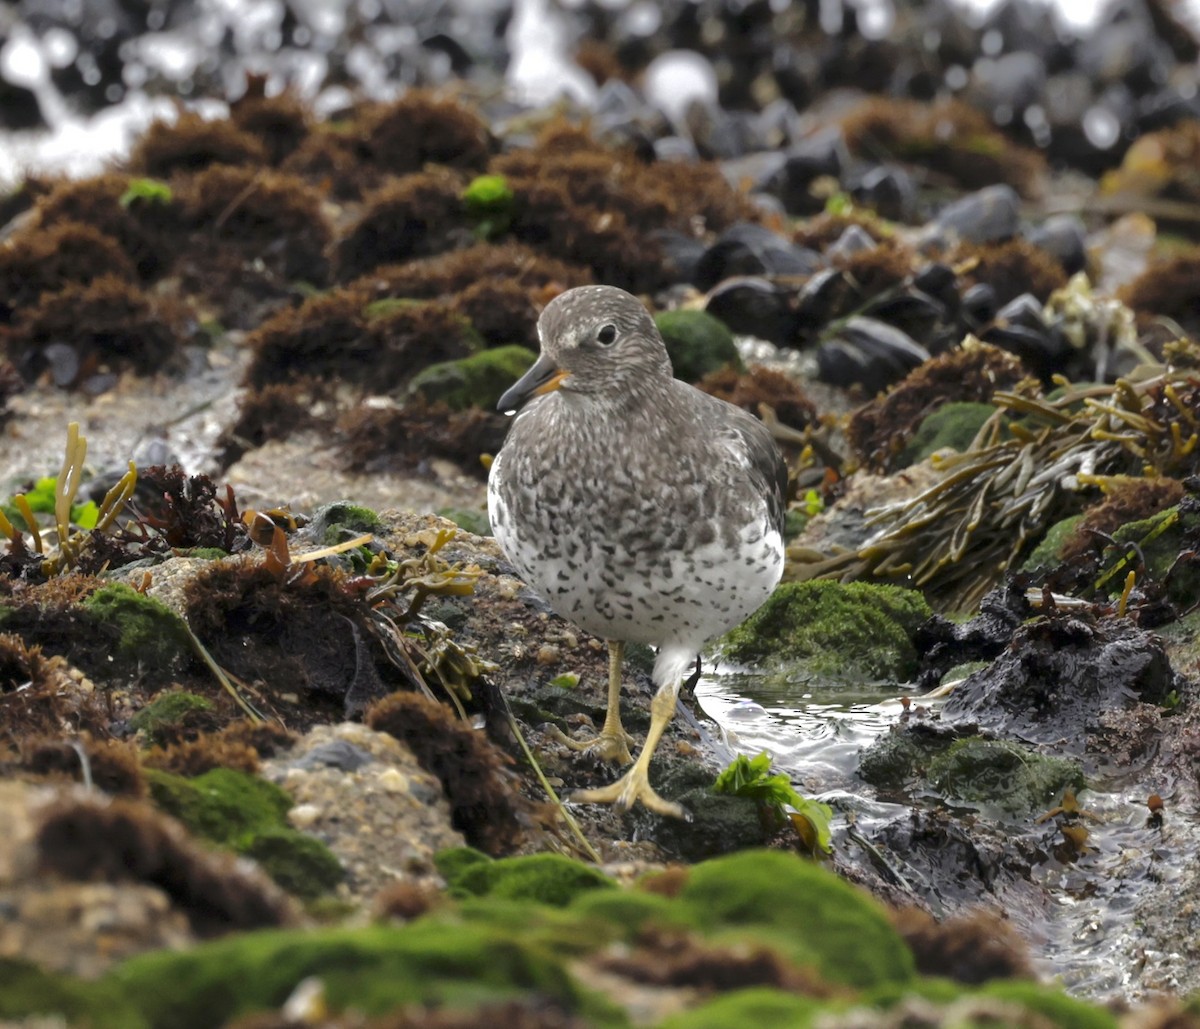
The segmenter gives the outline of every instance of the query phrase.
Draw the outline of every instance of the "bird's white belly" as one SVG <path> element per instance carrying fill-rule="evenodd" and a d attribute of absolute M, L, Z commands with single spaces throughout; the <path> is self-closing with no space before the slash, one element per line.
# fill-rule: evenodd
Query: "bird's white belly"
<path fill-rule="evenodd" d="M 584 546 L 570 553 L 546 545 L 548 541 L 528 527 L 516 525 L 498 506 L 501 502 L 494 491 L 489 491 L 489 507 L 498 543 L 524 579 L 557 614 L 598 637 L 656 645 L 683 644 L 696 649 L 742 622 L 764 602 L 780 579 L 784 560 L 782 536 L 764 521 L 743 528 L 734 547 L 718 541 L 665 553 L 644 562 L 618 551 L 610 553 L 598 546 Z"/>

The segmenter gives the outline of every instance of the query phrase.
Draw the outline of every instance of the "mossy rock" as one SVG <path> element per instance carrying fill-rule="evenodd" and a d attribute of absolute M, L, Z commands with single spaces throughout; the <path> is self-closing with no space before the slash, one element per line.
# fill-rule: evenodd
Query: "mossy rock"
<path fill-rule="evenodd" d="M 344 878 L 344 870 L 335 855 L 319 839 L 297 831 L 287 823 L 286 815 L 292 806 L 292 798 L 280 788 L 254 775 L 226 768 L 217 768 L 191 779 L 155 769 L 145 770 L 151 794 L 157 806 L 182 822 L 191 832 L 256 860 L 277 885 L 308 901 L 331 891 Z"/>
<path fill-rule="evenodd" d="M 878 737 L 859 754 L 858 774 L 865 781 L 878 789 L 895 790 L 904 788 L 916 780 L 923 780 L 933 759 L 951 745 L 953 737 L 932 735 L 927 732 L 906 727 L 899 727 Z"/>
<path fill-rule="evenodd" d="M 1118 544 L 1136 544 L 1146 566 L 1146 577 L 1153 581 L 1163 582 L 1179 554 L 1186 548 L 1185 535 L 1193 537 L 1200 525 L 1200 515 L 1181 513 L 1180 507 L 1176 506 L 1149 517 L 1122 525 L 1111 535 Z M 1200 573 L 1195 570 L 1194 564 L 1180 562 L 1169 582 L 1168 597 L 1173 603 L 1185 609 L 1191 607 L 1200 591 Z M 1108 589 L 1111 594 L 1119 593 L 1124 585 L 1125 571 L 1109 579 Z M 1136 568 L 1136 564 L 1130 563 L 1126 569 Z M 1114 555 L 1109 564 L 1116 560 Z"/>
<path fill-rule="evenodd" d="M 604 921 L 617 928 L 620 937 L 628 942 L 633 940 L 643 928 L 649 925 L 686 927 L 689 917 L 685 909 L 664 896 L 637 889 L 623 888 L 615 890 L 590 890 L 579 895 L 571 902 L 570 911 L 585 921 Z"/>
<path fill-rule="evenodd" d="M 710 930 L 733 927 L 748 929 L 751 934 L 779 945 L 795 962 L 816 967 L 830 981 L 861 987 L 889 982 L 902 983 L 914 980 L 913 955 L 891 925 L 883 907 L 865 893 L 818 866 L 791 854 L 766 850 L 742 852 L 694 865 L 678 899 L 690 907 L 698 924 Z"/>
<path fill-rule="evenodd" d="M 984 423 L 995 413 L 996 408 L 990 404 L 971 402 L 950 402 L 943 405 L 923 419 L 905 448 L 901 456 L 901 467 L 917 463 L 924 460 L 940 449 L 947 448 L 962 452 L 967 449 Z"/>
<path fill-rule="evenodd" d="M 905 681 L 917 673 L 918 658 L 913 642 L 916 630 L 932 613 L 922 594 L 893 585 L 815 580 L 780 585 L 757 612 L 721 640 L 722 657 L 735 662 L 758 666 L 803 678 L 817 677 L 852 680 Z"/>
<path fill-rule="evenodd" d="M 129 722 L 132 728 L 147 735 L 153 741 L 160 742 L 165 734 L 182 729 L 189 724 L 203 720 L 204 716 L 215 711 L 214 703 L 204 697 L 184 691 L 174 690 L 160 694 L 150 703 L 133 715 Z"/>
<path fill-rule="evenodd" d="M 615 888 L 616 884 L 607 876 L 590 866 L 558 854 L 546 853 L 480 861 L 458 849 L 450 852 L 451 861 L 447 863 L 445 851 L 437 860 L 438 869 L 446 880 L 452 894 L 459 896 L 484 896 L 502 899 L 534 901 L 554 906 L 564 906 L 585 891 Z"/>
<path fill-rule="evenodd" d="M 323 506 L 314 513 L 309 528 L 311 535 L 327 545 L 333 545 L 369 533 L 379 532 L 382 527 L 382 523 L 378 515 L 370 508 L 345 501 L 338 501 Z"/>
<path fill-rule="evenodd" d="M 486 174 L 477 177 L 470 182 L 461 196 L 467 214 L 476 224 L 476 233 L 483 239 L 493 238 L 505 232 L 510 227 L 515 211 L 515 195 L 504 175 Z"/>
<path fill-rule="evenodd" d="M 492 532 L 487 511 L 482 509 L 478 510 L 465 508 L 450 507 L 440 509 L 435 513 L 454 522 L 460 528 L 477 536 L 491 536 Z"/>
<path fill-rule="evenodd" d="M 536 361 L 536 355 L 525 346 L 509 345 L 487 349 L 463 358 L 431 364 L 418 373 L 412 380 L 411 391 L 429 401 L 441 401 L 457 411 L 472 407 L 494 410 L 501 396 Z"/>
<path fill-rule="evenodd" d="M 826 1006 L 816 999 L 768 987 L 753 987 L 722 994 L 688 1011 L 669 1018 L 660 1024 L 660 1029 L 729 1029 L 733 1027 L 764 1026 L 773 1029 L 807 1029 L 812 1025 L 814 1016 Z"/>
<path fill-rule="evenodd" d="M 1115 1029 L 1119 1022 L 1115 1015 L 1103 1008 L 1069 996 L 1059 989 L 1034 982 L 1017 980 L 999 980 L 984 985 L 977 991 L 979 995 L 988 996 L 1013 1003 L 1044 1016 L 1048 1022 L 1062 1029 Z"/>
<path fill-rule="evenodd" d="M 82 606 L 94 619 L 117 633 L 111 652 L 114 664 L 120 671 L 133 672 L 142 666 L 160 672 L 181 661 L 190 651 L 190 642 L 180 618 L 161 601 L 143 594 L 122 583 L 108 583 L 83 600 Z"/>
<path fill-rule="evenodd" d="M 1084 517 L 1081 513 L 1058 521 L 1048 529 L 1042 539 L 1032 551 L 1022 565 L 1022 570 L 1029 571 L 1042 567 L 1061 564 L 1063 547 L 1074 535 L 1077 527 Z"/>
<path fill-rule="evenodd" d="M 286 814 L 293 804 L 290 796 L 277 786 L 251 774 L 226 768 L 217 768 L 191 779 L 156 769 L 147 769 L 146 774 L 152 797 L 156 805 L 183 823 L 193 833 L 218 843 L 233 847 L 242 839 L 266 829 L 286 826 Z"/>
<path fill-rule="evenodd" d="M 107 978 L 136 1003 L 151 1029 L 208 1029 L 252 1012 L 277 1009 L 304 978 L 319 976 L 325 989 L 325 1001 L 332 1014 L 351 1010 L 364 1015 L 382 1015 L 404 1005 L 448 1006 L 466 1012 L 484 1003 L 524 997 L 540 998 L 599 1027 L 627 1025 L 625 1018 L 613 1005 L 580 989 L 554 953 L 528 944 L 518 933 L 478 924 L 420 919 L 407 925 L 245 933 L 180 952 L 159 951 L 134 958 L 115 969 Z"/>
<path fill-rule="evenodd" d="M 146 1029 L 149 1025 L 121 987 L 110 982 L 92 982 L 45 971 L 18 959 L 0 958 L 0 1019 L 9 1024 L 38 1016 L 60 1016 L 67 1024 L 85 1026 L 91 1029 Z"/>
<path fill-rule="evenodd" d="M 1068 787 L 1077 791 L 1084 788 L 1085 782 L 1080 766 L 1071 760 L 1043 755 L 1008 740 L 992 740 L 974 736 L 955 741 L 944 753 L 931 760 L 929 771 L 930 784 L 946 797 L 962 801 L 989 804 L 1012 816 L 1022 816 L 1054 804 Z"/>
<path fill-rule="evenodd" d="M 742 372 L 744 367 L 732 334 L 725 324 L 710 314 L 699 310 L 680 309 L 658 313 L 654 319 L 665 341 L 676 379 L 694 383 L 710 373 L 730 365 Z"/>
<path fill-rule="evenodd" d="M 275 882 L 290 893 L 305 900 L 313 900 L 333 890 L 345 878 L 345 872 L 337 858 L 326 845 L 316 838 L 287 827 L 271 827 L 251 834 L 240 841 L 237 847 L 238 853 L 254 859 Z"/>

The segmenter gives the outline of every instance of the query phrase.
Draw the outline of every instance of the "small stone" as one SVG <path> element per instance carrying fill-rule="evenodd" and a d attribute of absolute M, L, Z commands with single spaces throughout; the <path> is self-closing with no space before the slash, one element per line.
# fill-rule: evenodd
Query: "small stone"
<path fill-rule="evenodd" d="M 396 768 L 388 768 L 379 775 L 377 780 L 380 786 L 388 792 L 397 793 L 409 792 L 409 779 Z"/>
<path fill-rule="evenodd" d="M 294 807 L 288 812 L 288 820 L 297 830 L 304 830 L 313 826 L 321 816 L 321 809 L 315 804 L 302 804 Z"/>
<path fill-rule="evenodd" d="M 561 658 L 560 648 L 552 644 L 546 644 L 539 647 L 536 656 L 536 660 L 539 665 L 549 665 L 556 664 Z"/>

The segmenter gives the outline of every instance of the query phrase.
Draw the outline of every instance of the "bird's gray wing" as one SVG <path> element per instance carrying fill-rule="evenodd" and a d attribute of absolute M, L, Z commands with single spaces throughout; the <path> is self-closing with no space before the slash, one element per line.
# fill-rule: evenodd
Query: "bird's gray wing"
<path fill-rule="evenodd" d="M 731 408 L 724 430 L 730 442 L 746 459 L 749 474 L 755 490 L 766 498 L 771 525 L 782 535 L 784 529 L 788 475 L 786 463 L 768 428 L 759 420 L 742 409 L 726 405 Z"/>

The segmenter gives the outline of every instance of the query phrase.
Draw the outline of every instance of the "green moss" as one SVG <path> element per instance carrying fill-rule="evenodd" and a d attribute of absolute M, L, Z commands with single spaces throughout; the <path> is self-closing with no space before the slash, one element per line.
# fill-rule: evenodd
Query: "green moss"
<path fill-rule="evenodd" d="M 948 447 L 960 452 L 967 449 L 984 423 L 994 414 L 996 409 L 990 404 L 969 402 L 951 402 L 943 405 L 923 419 L 901 456 L 902 466 L 918 463 L 942 448 Z"/>
<path fill-rule="evenodd" d="M 127 208 L 140 201 L 147 204 L 164 205 L 169 204 L 173 198 L 172 188 L 165 182 L 151 178 L 144 177 L 131 179 L 125 191 L 119 199 L 120 207 Z"/>
<path fill-rule="evenodd" d="M 193 548 L 183 548 L 178 551 L 179 556 L 213 561 L 222 559 L 229 556 L 229 552 L 219 547 L 195 547 Z"/>
<path fill-rule="evenodd" d="M 1066 787 L 1081 791 L 1085 784 L 1081 768 L 1074 761 L 1039 754 L 1008 740 L 989 740 L 975 736 L 955 741 L 946 751 L 931 761 L 929 774 L 932 785 L 945 796 L 959 800 L 990 804 L 1011 815 L 1023 816 L 1052 804 L 1061 796 Z"/>
<path fill-rule="evenodd" d="M 165 731 L 177 729 L 196 716 L 201 716 L 215 710 L 215 705 L 209 699 L 184 691 L 171 691 L 160 694 L 149 704 L 133 715 L 129 722 L 132 728 L 149 736 L 152 740 L 160 741 Z"/>
<path fill-rule="evenodd" d="M 363 317 L 369 322 L 388 317 L 399 312 L 410 311 L 428 302 L 419 299 L 398 297 L 386 297 L 368 303 L 362 310 Z"/>
<path fill-rule="evenodd" d="M 484 865 L 492 863 L 494 859 L 473 847 L 465 846 L 445 849 L 437 853 L 434 857 L 435 868 L 452 888 L 459 877 L 475 865 Z"/>
<path fill-rule="evenodd" d="M 979 994 L 1017 1003 L 1028 1010 L 1042 1014 L 1052 1024 L 1063 1029 L 1114 1029 L 1118 1024 L 1117 1018 L 1105 1009 L 1068 996 L 1058 989 L 1033 982 L 1014 980 L 999 980 L 987 984 L 979 989 Z"/>
<path fill-rule="evenodd" d="M 898 789 L 910 784 L 915 779 L 923 779 L 933 757 L 948 746 L 944 740 L 901 730 L 894 730 L 880 736 L 861 752 L 859 759 L 858 774 L 867 782 L 880 789 Z"/>
<path fill-rule="evenodd" d="M 741 626 L 729 633 L 722 642 L 723 657 L 736 662 L 777 668 L 799 664 L 801 669 L 788 668 L 790 674 L 837 678 L 904 681 L 917 672 L 917 655 L 911 639 L 918 628 L 932 613 L 921 593 L 896 586 L 858 582 L 844 583 L 816 580 L 780 585 L 764 605 Z"/>
<path fill-rule="evenodd" d="M 192 779 L 155 769 L 147 769 L 146 774 L 153 800 L 162 809 L 182 822 L 194 833 L 221 844 L 233 847 L 242 839 L 262 830 L 286 826 L 285 815 L 293 804 L 289 795 L 275 785 L 253 775 L 225 768 L 216 768 Z"/>
<path fill-rule="evenodd" d="M 815 999 L 767 987 L 753 987 L 725 993 L 688 1011 L 669 1018 L 660 1024 L 660 1029 L 729 1029 L 733 1027 L 764 1026 L 773 1029 L 807 1029 L 812 1023 L 814 1016 L 826 1005 Z"/>
<path fill-rule="evenodd" d="M 325 545 L 333 545 L 369 533 L 378 533 L 382 527 L 382 523 L 378 515 L 370 508 L 344 501 L 336 501 L 320 508 L 312 515 L 311 532 L 320 538 Z"/>
<path fill-rule="evenodd" d="M 468 215 L 476 224 L 476 232 L 482 238 L 492 238 L 505 232 L 511 224 L 514 212 L 514 193 L 503 175 L 487 174 L 478 176 L 467 186 L 462 195 L 463 204 Z"/>
<path fill-rule="evenodd" d="M 676 377 L 688 382 L 696 382 L 711 372 L 731 364 L 740 371 L 744 367 L 731 332 L 721 321 L 704 311 L 681 309 L 662 312 L 655 316 L 655 322 L 664 338 Z"/>
<path fill-rule="evenodd" d="M 856 986 L 909 981 L 915 976 L 912 955 L 891 925 L 882 907 L 863 891 L 854 888 L 831 873 L 796 856 L 778 851 L 747 851 L 707 861 L 693 867 L 679 899 L 690 906 L 698 924 L 713 929 L 723 926 L 753 927 L 756 935 L 773 937 L 798 963 L 814 965 L 829 980 Z M 777 932 L 763 935 L 760 927 L 773 927 Z"/>
<path fill-rule="evenodd" d="M 1180 507 L 1176 506 L 1149 517 L 1122 525 L 1112 534 L 1116 543 L 1130 543 L 1138 545 L 1139 558 L 1144 558 L 1146 569 L 1145 577 L 1153 581 L 1163 582 L 1180 552 L 1188 548 L 1187 539 L 1192 538 L 1200 526 L 1200 516 L 1193 513 L 1181 513 Z M 1179 607 L 1186 609 L 1191 607 L 1200 591 L 1200 574 L 1193 563 L 1180 562 L 1169 580 L 1168 598 Z M 1111 595 L 1121 592 L 1127 571 L 1137 568 L 1137 562 L 1129 562 L 1122 570 L 1108 579 L 1107 590 Z M 1123 549 L 1119 555 L 1113 554 L 1109 562 L 1110 566 L 1131 551 Z"/>
<path fill-rule="evenodd" d="M 429 365 L 415 376 L 411 385 L 411 391 L 430 401 L 442 401 L 455 410 L 462 410 L 473 406 L 493 411 L 500 397 L 535 361 L 535 356 L 526 346 L 510 345 L 487 349 L 464 358 Z"/>
<path fill-rule="evenodd" d="M 345 873 L 338 859 L 320 840 L 290 828 L 273 827 L 254 833 L 242 841 L 237 848 L 240 854 L 253 858 L 274 881 L 289 892 L 306 900 L 313 900 L 334 889 L 344 878 Z"/>
<path fill-rule="evenodd" d="M 32 1016 L 59 1016 L 71 1025 L 85 1025 L 92 1029 L 144 1029 L 148 1024 L 120 987 L 108 982 L 88 982 L 44 971 L 26 962 L 9 958 L 0 958 L 0 1019 L 16 1021 Z"/>
<path fill-rule="evenodd" d="M 111 653 L 114 665 L 123 671 L 136 671 L 140 667 L 160 671 L 171 666 L 190 651 L 190 643 L 179 617 L 161 601 L 143 594 L 122 583 L 110 583 L 100 588 L 83 601 L 83 607 L 97 621 L 116 630 L 118 636 Z"/>
<path fill-rule="evenodd" d="M 191 779 L 154 769 L 145 771 L 152 798 L 159 807 L 181 821 L 191 832 L 255 859 L 272 879 L 285 889 L 304 899 L 312 899 L 334 888 L 345 874 L 337 858 L 321 841 L 291 828 L 285 819 L 293 801 L 284 790 L 254 775 L 219 767 Z"/>
<path fill-rule="evenodd" d="M 663 896 L 635 889 L 622 888 L 615 890 L 591 890 L 578 895 L 570 904 L 570 911 L 586 921 L 601 920 L 617 928 L 621 937 L 628 941 L 633 939 L 643 927 L 649 924 L 664 926 L 684 926 L 689 916 L 686 909 Z"/>
<path fill-rule="evenodd" d="M 1082 513 L 1063 519 L 1052 525 L 1022 565 L 1022 570 L 1029 571 L 1045 566 L 1052 566 L 1061 563 L 1062 548 L 1074 534 L 1077 527 L 1084 517 Z"/>
<path fill-rule="evenodd" d="M 437 510 L 437 514 L 452 521 L 463 530 L 481 536 L 492 536 L 492 531 L 486 510 L 479 510 L 464 508 L 448 507 Z"/>
<path fill-rule="evenodd" d="M 108 978 L 134 999 L 153 1029 L 206 1029 L 254 1011 L 278 1008 L 305 977 L 320 976 L 330 1010 L 335 1013 L 352 1009 L 366 1015 L 380 1015 L 403 1005 L 446 1005 L 467 1011 L 484 1002 L 524 997 L 542 998 L 601 1027 L 625 1025 L 625 1018 L 611 1005 L 580 990 L 555 954 L 530 945 L 517 934 L 478 924 L 461 923 L 452 925 L 422 918 L 405 926 L 372 926 L 360 928 L 257 932 L 237 935 L 180 953 L 161 951 L 139 956 L 118 967 Z"/>
<path fill-rule="evenodd" d="M 556 906 L 566 905 L 581 893 L 592 890 L 615 888 L 614 881 L 592 867 L 558 854 L 548 853 L 520 856 L 480 862 L 466 854 L 449 864 L 445 861 L 446 854 L 459 855 L 460 851 L 450 851 L 438 856 L 438 869 L 447 880 L 452 893 L 459 896 L 484 896 L 514 900 L 528 900 Z"/>

